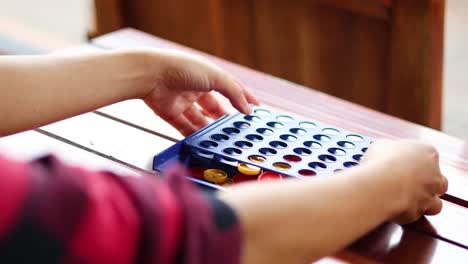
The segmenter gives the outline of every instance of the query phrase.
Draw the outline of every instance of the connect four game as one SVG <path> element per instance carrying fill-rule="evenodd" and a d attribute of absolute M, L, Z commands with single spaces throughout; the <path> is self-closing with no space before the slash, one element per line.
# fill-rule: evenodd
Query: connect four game
<path fill-rule="evenodd" d="M 308 179 L 330 175 L 336 172 L 359 164 L 361 159 L 372 139 L 366 136 L 354 133 L 312 120 L 305 120 L 289 115 L 274 112 L 264 107 L 253 107 L 253 112 L 249 116 L 238 112 L 230 115 L 224 116 L 202 129 L 155 156 L 153 166 L 154 170 L 163 171 L 165 166 L 176 159 L 186 165 L 189 170 L 191 179 L 207 189 L 222 189 L 228 185 L 248 181 L 261 181 L 282 180 L 288 178 Z"/>

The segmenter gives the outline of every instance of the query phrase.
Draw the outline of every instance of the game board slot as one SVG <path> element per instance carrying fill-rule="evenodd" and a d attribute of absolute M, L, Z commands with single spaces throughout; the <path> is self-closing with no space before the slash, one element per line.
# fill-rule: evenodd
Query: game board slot
<path fill-rule="evenodd" d="M 349 134 L 351 135 L 347 135 L 346 138 L 351 141 L 356 142 L 360 142 L 364 141 L 364 138 L 362 136 L 354 134 Z"/>
<path fill-rule="evenodd" d="M 284 135 L 280 135 L 280 139 L 283 139 L 281 140 L 292 142 L 297 140 L 297 137 L 292 135 L 286 134 L 282 134 Z"/>
<path fill-rule="evenodd" d="M 298 147 L 299 148 L 294 148 L 294 150 L 293 151 L 298 154 L 304 156 L 313 154 L 312 153 L 312 151 L 311 150 L 306 148 Z"/>
<path fill-rule="evenodd" d="M 260 122 L 261 120 L 262 119 L 258 116 L 252 115 L 248 115 L 244 116 L 244 119 L 249 121 L 256 122 Z"/>
<path fill-rule="evenodd" d="M 265 136 L 270 136 L 274 134 L 275 133 L 274 131 L 270 129 L 265 127 L 260 127 L 262 128 L 257 128 L 257 130 L 256 131 L 261 134 Z"/>
<path fill-rule="evenodd" d="M 332 139 L 328 136 L 323 134 L 317 134 L 313 136 L 313 138 L 319 141 L 326 142 L 330 142 L 331 140 Z"/>
<path fill-rule="evenodd" d="M 270 122 L 269 123 L 268 121 L 267 126 L 277 129 L 280 129 L 284 127 L 284 124 L 280 123 L 281 122 L 272 121 Z"/>
<path fill-rule="evenodd" d="M 268 110 L 259 108 L 257 109 L 256 110 L 255 108 L 254 113 L 260 116 L 267 116 L 271 115 L 271 112 Z"/>
<path fill-rule="evenodd" d="M 328 152 L 336 156 L 342 156 L 346 155 L 346 151 L 340 148 L 330 148 L 329 147 Z"/>
<path fill-rule="evenodd" d="M 249 140 L 254 142 L 258 142 L 263 140 L 263 137 L 259 135 L 255 134 L 247 134 L 245 138 Z"/>
<path fill-rule="evenodd" d="M 272 156 L 277 154 L 277 151 L 275 149 L 264 147 L 265 148 L 260 148 L 259 151 L 260 153 L 268 156 Z"/>
<path fill-rule="evenodd" d="M 224 149 L 223 148 L 223 152 L 229 155 L 238 156 L 236 155 L 241 155 L 242 153 L 242 151 L 240 149 L 236 148 L 229 147 Z"/>
<path fill-rule="evenodd" d="M 203 140 L 205 141 L 201 141 L 199 144 L 201 147 L 209 149 L 216 148 L 218 145 L 219 144 L 215 142 L 210 140 Z"/>
<path fill-rule="evenodd" d="M 262 163 L 266 161 L 267 160 L 266 157 L 259 155 L 251 155 L 247 158 L 251 161 L 257 163 Z"/>
<path fill-rule="evenodd" d="M 318 174 L 315 171 L 307 169 L 302 169 L 298 171 L 298 173 L 299 175 L 307 177 L 315 176 Z"/>
<path fill-rule="evenodd" d="M 337 145 L 346 149 L 351 149 L 355 148 L 355 144 L 348 141 L 339 141 L 337 144 Z"/>
<path fill-rule="evenodd" d="M 219 162 L 227 164 L 233 166 L 237 166 L 238 161 L 235 159 L 227 157 L 220 155 L 216 155 L 215 158 L 215 160 L 219 161 Z"/>
<path fill-rule="evenodd" d="M 228 141 L 230 139 L 229 136 L 222 134 L 212 134 L 210 138 L 216 141 L 223 142 Z"/>
<path fill-rule="evenodd" d="M 289 154 L 284 156 L 283 155 L 283 159 L 290 162 L 298 162 L 302 161 L 302 158 L 296 155 Z"/>
<path fill-rule="evenodd" d="M 323 155 L 319 155 L 318 158 L 322 161 L 328 163 L 332 163 L 337 161 L 337 158 L 331 155 L 325 154 L 321 154 Z"/>
<path fill-rule="evenodd" d="M 366 153 L 368 148 L 366 147 L 362 148 L 361 151 L 362 153 Z"/>
<path fill-rule="evenodd" d="M 233 123 L 234 126 L 241 129 L 245 129 L 251 126 L 250 123 L 242 121 L 237 121 Z"/>
<path fill-rule="evenodd" d="M 321 130 L 323 131 L 322 132 L 327 135 L 333 135 L 333 136 L 341 134 L 340 133 L 340 131 L 336 129 L 332 128 L 325 128 Z"/>
<path fill-rule="evenodd" d="M 354 155 L 352 156 L 355 161 L 360 162 L 362 158 L 363 155 L 359 154 Z"/>
<path fill-rule="evenodd" d="M 279 170 L 288 170 L 292 167 L 291 166 L 289 163 L 283 162 L 276 162 L 272 164 L 274 168 L 278 169 Z"/>
<path fill-rule="evenodd" d="M 303 135 L 307 134 L 307 131 L 301 128 L 291 128 L 289 131 L 292 133 L 299 135 Z"/>
<path fill-rule="evenodd" d="M 319 142 L 313 141 L 306 141 L 302 144 L 305 146 L 312 149 L 318 149 L 322 147 L 322 146 Z"/>
<path fill-rule="evenodd" d="M 213 159 L 214 155 L 214 154 L 208 151 L 203 150 L 195 148 L 192 148 L 191 151 L 192 155 L 197 155 L 195 156 L 202 157 L 208 159 Z"/>
<path fill-rule="evenodd" d="M 249 164 L 243 162 L 239 162 L 237 168 L 240 173 L 251 176 L 255 176 L 259 175 L 262 171 L 262 170 L 260 167 Z"/>
<path fill-rule="evenodd" d="M 252 143 L 247 141 L 244 141 L 240 140 L 242 141 L 237 141 L 233 144 L 236 146 L 244 149 L 248 149 L 254 146 L 253 145 Z"/>
<path fill-rule="evenodd" d="M 316 128 L 317 126 L 316 124 L 308 121 L 302 121 L 304 122 L 300 122 L 299 125 L 304 128 L 313 129 L 311 128 Z"/>
<path fill-rule="evenodd" d="M 295 119 L 290 116 L 284 115 L 280 115 L 275 118 L 280 122 L 282 122 L 286 123 L 294 121 L 294 120 Z"/>
<path fill-rule="evenodd" d="M 317 170 L 325 170 L 327 167 L 327 165 L 321 162 L 319 162 L 313 161 L 315 162 L 311 162 L 307 165 L 311 168 Z"/>
<path fill-rule="evenodd" d="M 343 165 L 348 168 L 359 165 L 357 162 L 351 161 L 347 161 L 346 163 L 345 161 Z"/>
<path fill-rule="evenodd" d="M 229 135 L 233 135 L 241 133 L 240 132 L 240 130 L 236 128 L 230 127 L 226 127 L 222 129 L 223 132 Z"/>
<path fill-rule="evenodd" d="M 277 149 L 283 149 L 288 147 L 288 144 L 284 142 L 280 141 L 272 141 L 268 144 L 271 146 Z"/>

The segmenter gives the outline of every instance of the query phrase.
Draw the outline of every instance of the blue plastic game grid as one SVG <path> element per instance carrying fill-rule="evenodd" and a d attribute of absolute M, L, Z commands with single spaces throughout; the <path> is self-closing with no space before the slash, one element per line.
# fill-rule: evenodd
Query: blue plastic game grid
<path fill-rule="evenodd" d="M 339 170 L 359 164 L 362 156 L 372 141 L 370 137 L 354 133 L 316 121 L 303 120 L 293 116 L 274 112 L 262 107 L 253 107 L 253 112 L 249 115 L 237 113 L 223 117 L 156 156 L 154 160 L 154 169 L 161 171 L 166 160 L 175 159 L 183 160 L 191 156 L 196 156 L 211 160 L 215 160 L 237 168 L 238 163 L 242 162 L 256 166 L 268 171 L 272 171 L 288 176 L 302 178 L 308 178 L 312 175 L 319 176 L 329 175 Z M 255 162 L 249 159 L 253 156 L 262 156 L 265 162 Z M 278 164 L 288 167 L 288 169 L 278 169 Z"/>

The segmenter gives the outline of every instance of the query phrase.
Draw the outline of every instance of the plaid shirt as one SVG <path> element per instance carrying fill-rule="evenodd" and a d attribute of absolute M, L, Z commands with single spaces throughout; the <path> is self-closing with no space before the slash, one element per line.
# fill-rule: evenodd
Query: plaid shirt
<path fill-rule="evenodd" d="M 192 264 L 229 263 L 239 263 L 241 232 L 234 212 L 224 203 L 212 196 L 204 195 L 182 177 L 184 170 L 180 165 L 174 165 L 161 180 L 150 177 L 123 177 L 107 172 L 92 172 L 79 168 L 65 165 L 51 155 L 29 163 L 21 163 L 0 157 L 0 263 L 113 263 L 117 264 L 138 263 L 188 263 Z"/>

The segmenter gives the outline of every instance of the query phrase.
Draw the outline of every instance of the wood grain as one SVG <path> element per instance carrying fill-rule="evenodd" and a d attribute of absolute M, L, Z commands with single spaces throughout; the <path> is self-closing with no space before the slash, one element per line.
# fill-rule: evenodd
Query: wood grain
<path fill-rule="evenodd" d="M 94 0 L 94 13 L 100 15 L 95 15 L 92 27 L 90 29 L 88 34 L 90 38 L 96 37 L 98 35 L 108 33 L 119 29 L 125 26 L 125 24 L 122 11 L 121 0 Z"/>
<path fill-rule="evenodd" d="M 323 4 L 332 6 L 336 8 L 343 9 L 360 14 L 366 16 L 374 18 L 383 19 L 389 19 L 391 11 L 391 1 L 387 0 L 377 0 L 351 1 L 329 0 L 318 0 Z"/>
<path fill-rule="evenodd" d="M 318 5 L 317 2 L 304 0 L 292 3 L 283 1 L 257 0 L 255 4 L 256 15 L 254 27 L 256 39 L 256 69 L 269 73 L 276 76 L 300 83 L 336 96 L 382 111 L 386 110 L 386 88 L 388 51 L 388 28 L 385 21 L 374 20 L 363 16 L 355 16 L 345 10 Z"/>
<path fill-rule="evenodd" d="M 27 161 L 41 157 L 45 155 L 53 154 L 69 165 L 85 167 L 89 169 L 98 170 L 107 170 L 122 175 L 132 175 L 134 176 L 141 175 L 141 171 L 137 171 L 118 163 L 112 161 L 102 156 L 92 152 L 88 151 L 84 148 L 72 145 L 41 133 L 37 131 L 29 131 L 5 137 L 0 138 L 0 154 L 18 160 Z"/>
<path fill-rule="evenodd" d="M 387 113 L 435 128 L 441 128 L 441 109 L 443 52 L 444 12 L 445 2 L 441 0 L 431 1 L 417 1 L 395 0 L 393 9 L 391 27 L 391 41 L 389 71 L 389 86 L 393 88 L 388 90 L 387 96 Z M 405 100 L 412 103 L 399 103 Z"/>
<path fill-rule="evenodd" d="M 444 19 L 443 12 L 444 1 L 368 0 L 317 0 L 313 1 L 303 0 L 292 1 L 276 0 L 241 0 L 237 1 L 223 0 L 194 1 L 186 0 L 162 1 L 134 0 L 113 0 L 120 3 L 124 24 L 223 58 L 308 86 L 365 106 L 434 128 L 440 129 L 441 107 L 442 40 Z M 109 16 L 104 10 L 97 13 L 97 18 Z M 112 0 L 95 0 L 99 2 L 108 2 Z"/>

